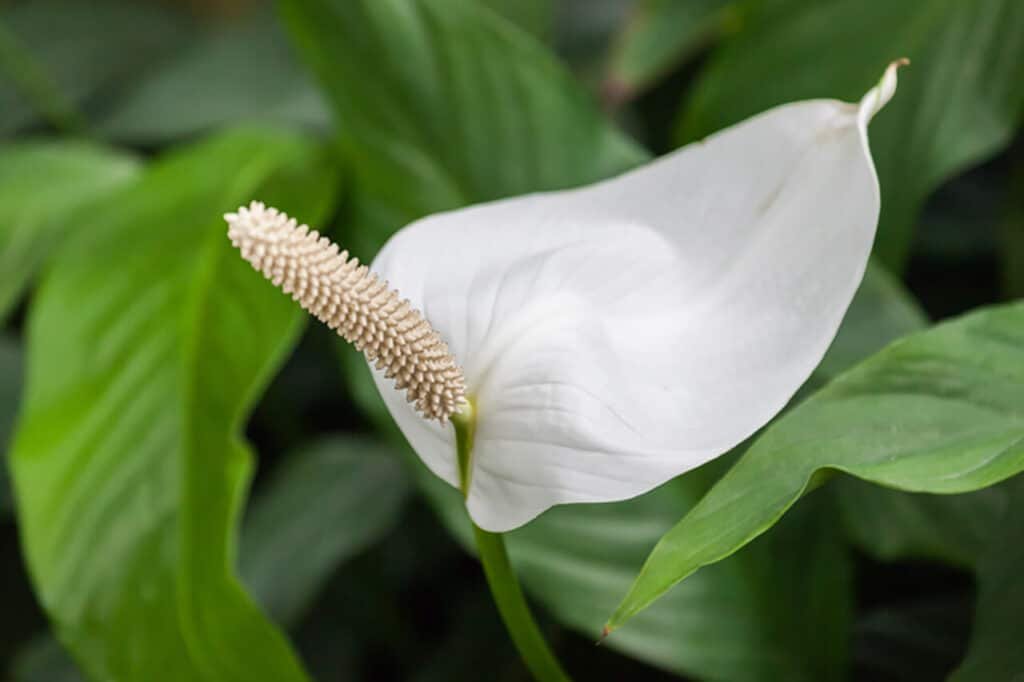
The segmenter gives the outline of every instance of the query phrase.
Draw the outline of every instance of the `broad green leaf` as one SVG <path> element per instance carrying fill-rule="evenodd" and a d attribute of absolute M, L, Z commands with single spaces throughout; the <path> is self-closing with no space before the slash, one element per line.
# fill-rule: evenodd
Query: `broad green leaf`
<path fill-rule="evenodd" d="M 294 340 L 305 316 L 235 254 L 226 238 L 221 214 L 258 195 L 289 211 L 317 218 L 329 203 L 337 178 L 313 146 L 300 138 L 272 131 L 244 130 L 224 135 L 159 160 L 138 180 L 94 209 L 55 259 L 29 313 L 27 391 L 11 459 L 22 539 L 32 579 L 58 636 L 91 678 L 124 680 L 306 680 L 286 641 L 246 594 L 234 574 L 236 546 L 234 531 L 251 473 L 252 455 L 239 433 L 249 408 Z"/>
<path fill-rule="evenodd" d="M 988 539 L 994 518 L 1002 512 L 1006 496 L 1003 490 L 993 488 L 961 495 L 936 495 L 906 493 L 848 478 L 838 482 L 834 489 L 838 499 L 843 523 L 849 537 L 857 546 L 880 560 L 930 558 L 966 566 L 972 566 Z M 927 327 L 927 318 L 910 293 L 878 264 L 871 263 L 844 320 L 836 339 L 805 388 L 817 388 L 898 338 Z"/>
<path fill-rule="evenodd" d="M 283 15 L 295 41 L 328 92 L 336 114 L 343 148 L 360 184 L 360 201 L 373 205 L 368 210 L 386 213 L 374 223 L 385 226 L 383 235 L 363 230 L 352 237 L 363 244 L 349 244 L 362 256 L 371 255 L 397 227 L 427 213 L 533 191 L 570 187 L 603 178 L 641 162 L 643 155 L 601 117 L 587 95 L 546 50 L 525 33 L 473 0 L 282 0 Z"/>
<path fill-rule="evenodd" d="M 730 18 L 735 0 L 637 0 L 623 31 L 618 38 L 611 54 L 604 87 L 605 93 L 616 102 L 632 99 L 690 56 L 716 34 Z"/>
<path fill-rule="evenodd" d="M 243 528 L 239 568 L 243 581 L 269 614 L 282 625 L 294 625 L 307 610 L 319 590 L 339 565 L 382 537 L 394 527 L 409 488 L 403 472 L 390 449 L 370 439 L 336 436 L 313 443 L 290 454 L 261 493 L 256 495 Z"/>
<path fill-rule="evenodd" d="M 202 37 L 148 74 L 107 109 L 97 128 L 104 137 L 132 143 L 154 144 L 195 135 L 220 126 L 245 120 L 286 125 L 321 131 L 330 128 L 330 112 L 311 79 L 292 53 L 281 28 L 272 13 L 260 11 L 240 22 L 233 23 Z"/>
<path fill-rule="evenodd" d="M 7 459 L 7 453 L 12 427 L 18 406 L 18 398 L 21 390 L 22 356 L 21 350 L 15 340 L 0 334 L 0 516 L 5 516 L 10 511 L 11 505 Z"/>
<path fill-rule="evenodd" d="M 0 146 L 0 321 L 18 301 L 30 280 L 62 237 L 80 226 L 85 220 L 89 204 L 137 177 L 140 167 L 133 157 L 88 143 L 57 141 L 14 142 Z"/>
<path fill-rule="evenodd" d="M 280 624 L 293 627 L 307 610 L 309 603 L 337 567 L 392 529 L 408 490 L 408 483 L 391 450 L 374 441 L 348 437 L 331 437 L 292 452 L 251 503 L 242 529 L 239 568 L 241 577 L 258 603 Z M 14 682 L 70 682 L 80 680 L 73 663 L 58 642 L 49 637 L 37 638 L 19 654 L 13 666 Z"/>
<path fill-rule="evenodd" d="M 627 628 L 606 640 L 606 645 L 668 670 L 712 680 L 800 680 L 817 681 L 841 679 L 846 660 L 852 577 L 840 536 L 830 531 L 836 517 L 823 498 L 787 521 L 777 533 L 762 539 L 728 560 L 701 572 L 641 615 Z M 600 623 L 628 587 L 646 552 L 701 496 L 714 476 L 714 467 L 699 470 L 634 500 L 612 504 L 563 506 L 551 510 L 506 538 L 513 563 L 527 590 L 558 621 L 591 638 L 598 638 Z M 448 527 L 468 550 L 472 551 L 471 533 L 459 493 L 419 467 L 422 487 Z"/>
<path fill-rule="evenodd" d="M 912 65 L 901 72 L 899 93 L 871 125 L 871 144 L 882 188 L 882 212 L 876 251 L 887 265 L 898 270 L 906 259 L 917 215 L 925 199 L 940 183 L 997 152 L 1010 141 L 1024 111 L 1024 3 L 1013 0 L 866 2 L 859 0 L 777 0 L 750 4 L 741 29 L 716 52 L 686 106 L 679 136 L 682 142 L 698 138 L 775 105 L 800 99 L 828 97 L 856 100 L 876 81 L 879 69 L 894 58 L 909 57 Z"/>
<path fill-rule="evenodd" d="M 1010 483 L 1012 498 L 1006 514 L 1002 519 L 986 553 L 979 563 L 977 571 L 979 590 L 972 636 L 966 659 L 950 678 L 950 682 L 987 682 L 997 680 L 1016 682 L 1024 678 L 1024 650 L 1020 645 L 1020 634 L 1024 629 L 1024 583 L 1021 579 L 1021 566 L 1024 561 L 1024 544 L 1020 541 L 1024 533 L 1024 478 L 1019 477 Z"/>
<path fill-rule="evenodd" d="M 774 533 L 707 571 L 637 618 L 630 628 L 606 640 L 606 644 L 663 668 L 702 679 L 741 681 L 767 680 L 812 681 L 837 680 L 843 678 L 852 594 L 852 576 L 840 536 L 828 531 L 835 517 L 820 505 L 811 505 Z M 596 637 L 596 628 L 628 587 L 648 548 L 699 496 L 670 487 L 629 502 L 602 506 L 565 506 L 523 529 L 510 540 L 510 551 L 528 589 L 557 619 L 587 636 Z"/>
<path fill-rule="evenodd" d="M 833 470 L 901 490 L 949 494 L 981 489 L 1024 470 L 1024 302 L 986 309 L 902 339 L 835 380 L 768 427 L 732 469 L 709 492 L 655 547 L 628 594 L 608 623 L 616 629 L 698 568 L 726 557 L 771 527 L 800 496 Z"/>
<path fill-rule="evenodd" d="M 8 4 L 0 15 L 0 21 L 60 94 L 70 105 L 88 113 L 106 102 L 113 92 L 129 83 L 176 49 L 187 39 L 189 22 L 183 15 L 157 3 L 128 0 L 34 0 L 30 2 Z M 39 113 L 18 89 L 10 70 L 24 67 L 18 64 L 0 64 L 0 134 L 11 133 L 38 122 Z"/>

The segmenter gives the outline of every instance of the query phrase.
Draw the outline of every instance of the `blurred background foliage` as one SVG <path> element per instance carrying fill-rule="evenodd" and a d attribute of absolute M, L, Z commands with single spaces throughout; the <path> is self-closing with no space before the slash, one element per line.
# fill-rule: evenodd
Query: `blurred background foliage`
<path fill-rule="evenodd" d="M 551 0 L 10 0 L 0 3 L 0 441 L 17 485 L 14 505 L 6 467 L 0 468 L 1 675 L 16 682 L 80 680 L 525 680 L 474 561 L 459 496 L 427 473 L 397 434 L 358 356 L 275 294 L 229 251 L 220 214 L 251 198 L 262 198 L 326 229 L 365 260 L 400 226 L 426 213 L 524 192 L 573 186 L 608 176 L 779 103 L 813 97 L 859 98 L 893 57 L 910 57 L 897 97 L 870 128 L 884 205 L 875 258 L 834 346 L 797 401 L 899 337 L 971 309 L 1024 296 L 1024 5 L 1015 0 Z M 737 452 L 627 503 L 557 508 L 509 537 L 510 551 L 556 649 L 579 679 L 1008 681 L 1023 674 L 1024 584 L 1019 579 L 1024 489 L 1017 479 L 962 496 L 909 495 L 838 476 L 799 503 L 776 527 L 724 561 L 702 568 L 597 648 L 592 643 L 654 545 L 722 475 Z"/>

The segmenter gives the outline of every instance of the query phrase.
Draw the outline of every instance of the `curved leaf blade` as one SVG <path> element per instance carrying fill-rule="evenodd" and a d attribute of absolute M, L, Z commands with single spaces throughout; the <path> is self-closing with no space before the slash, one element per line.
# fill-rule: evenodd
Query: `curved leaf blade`
<path fill-rule="evenodd" d="M 728 556 L 771 527 L 828 470 L 836 470 L 886 486 L 914 492 L 959 493 L 986 487 L 1024 470 L 1024 302 L 982 310 L 899 341 L 838 378 L 770 426 L 717 485 L 656 546 L 627 595 L 609 621 L 610 630 L 620 626 L 697 569 Z"/>
<path fill-rule="evenodd" d="M 231 251 L 220 216 L 260 192 L 269 200 L 315 218 L 333 194 L 334 177 L 310 144 L 289 135 L 253 130 L 227 134 L 157 162 L 142 178 L 94 209 L 79 232 L 58 255 L 30 311 L 27 389 L 11 461 L 22 535 L 32 579 L 59 637 L 90 676 L 104 679 L 301 680 L 307 679 L 285 640 L 247 596 L 234 574 L 234 528 L 250 475 L 252 456 L 238 433 L 251 404 L 296 337 L 304 316 L 289 300 L 279 295 Z"/>

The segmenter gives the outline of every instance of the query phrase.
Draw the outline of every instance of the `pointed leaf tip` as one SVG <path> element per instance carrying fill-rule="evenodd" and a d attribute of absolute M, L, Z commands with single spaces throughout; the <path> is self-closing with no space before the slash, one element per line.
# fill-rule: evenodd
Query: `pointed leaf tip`
<path fill-rule="evenodd" d="M 892 99 L 897 87 L 897 73 L 900 67 L 910 65 L 910 60 L 906 58 L 900 58 L 889 63 L 877 85 L 866 93 L 860 101 L 858 118 L 860 123 L 865 126 Z"/>

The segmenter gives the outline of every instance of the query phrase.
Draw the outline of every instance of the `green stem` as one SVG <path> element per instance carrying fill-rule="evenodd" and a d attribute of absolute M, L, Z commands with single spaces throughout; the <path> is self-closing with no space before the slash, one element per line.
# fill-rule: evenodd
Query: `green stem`
<path fill-rule="evenodd" d="M 479 556 L 493 598 L 508 632 L 527 667 L 538 682 L 569 682 L 570 678 L 563 670 L 545 640 L 532 615 L 518 580 L 511 566 L 502 535 L 485 531 L 472 523 Z M 472 471 L 472 457 L 475 432 L 475 415 L 471 407 L 451 418 L 455 431 L 461 489 L 465 498 L 468 494 Z"/>

